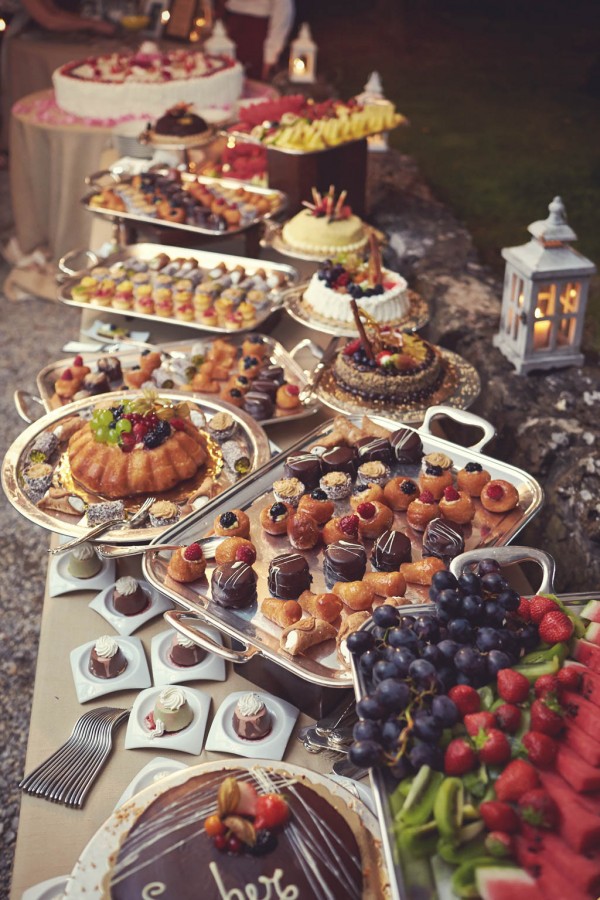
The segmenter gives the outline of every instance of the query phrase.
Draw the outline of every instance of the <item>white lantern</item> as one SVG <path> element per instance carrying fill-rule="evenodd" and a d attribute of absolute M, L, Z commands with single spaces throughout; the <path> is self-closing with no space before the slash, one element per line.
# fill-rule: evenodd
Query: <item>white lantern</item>
<path fill-rule="evenodd" d="M 569 246 L 577 236 L 567 223 L 564 205 L 560 197 L 555 197 L 549 206 L 550 214 L 547 219 L 532 223 L 528 229 L 533 238 L 526 245 L 502 249 L 502 255 L 506 262 L 500 328 L 493 342 L 512 363 L 520 375 L 538 369 L 547 369 L 583 364 L 584 358 L 580 351 L 590 278 L 597 271 L 593 263 Z"/>
<path fill-rule="evenodd" d="M 385 98 L 381 78 L 378 72 L 373 71 L 370 75 L 363 89 L 362 93 L 356 96 L 357 102 L 365 106 L 384 106 L 388 108 L 393 108 L 393 104 Z M 372 135 L 367 138 L 368 150 L 376 152 L 383 152 L 388 150 L 388 132 L 381 132 L 380 134 Z"/>
<path fill-rule="evenodd" d="M 298 36 L 291 44 L 289 63 L 289 78 L 291 82 L 302 83 L 314 83 L 316 76 L 316 66 L 317 46 L 312 38 L 308 23 L 302 23 Z"/>
<path fill-rule="evenodd" d="M 236 59 L 236 44 L 229 37 L 222 21 L 219 18 L 215 23 L 211 36 L 204 42 L 204 48 L 206 52 L 212 55 L 223 55 Z"/>

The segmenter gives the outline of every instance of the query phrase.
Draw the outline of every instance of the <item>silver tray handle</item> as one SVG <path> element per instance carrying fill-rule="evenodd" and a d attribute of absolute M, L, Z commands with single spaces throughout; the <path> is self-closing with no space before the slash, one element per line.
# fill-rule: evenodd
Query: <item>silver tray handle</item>
<path fill-rule="evenodd" d="M 84 181 L 87 186 L 103 188 L 103 180 L 107 178 L 115 184 L 118 184 L 121 180 L 120 176 L 108 169 L 104 169 L 85 176 Z"/>
<path fill-rule="evenodd" d="M 216 642 L 204 633 L 198 631 L 190 625 L 186 624 L 183 620 L 192 618 L 201 621 L 200 617 L 195 617 L 186 611 L 168 610 L 162 614 L 167 623 L 196 644 L 206 650 L 230 662 L 238 664 L 246 663 L 260 652 L 256 647 L 247 647 L 242 651 L 237 651 L 224 646 Z"/>
<path fill-rule="evenodd" d="M 18 389 L 13 393 L 13 401 L 17 412 L 20 418 L 28 424 L 31 424 L 47 412 L 41 398 L 27 391 Z M 38 416 L 30 414 L 30 404 L 35 404 L 42 408 Z"/>
<path fill-rule="evenodd" d="M 481 429 L 484 433 L 481 439 L 469 448 L 476 452 L 482 451 L 487 444 L 496 436 L 496 431 L 493 425 L 485 419 L 473 413 L 443 405 L 435 405 L 430 407 L 426 411 L 424 421 L 420 429 L 424 433 L 432 435 L 431 424 L 434 418 L 441 416 L 446 416 L 461 424 L 467 425 Z"/>
<path fill-rule="evenodd" d="M 58 264 L 58 268 L 61 273 L 66 276 L 71 277 L 77 276 L 99 264 L 99 257 L 92 251 L 82 248 L 70 251 L 60 258 Z M 90 262 L 85 269 L 73 269 L 69 264 L 71 260 L 83 254 Z"/>
<path fill-rule="evenodd" d="M 289 356 L 296 362 L 296 356 L 300 354 L 303 350 L 307 349 L 317 361 L 321 360 L 324 354 L 324 350 L 311 339 L 309 338 L 304 338 L 297 343 L 289 352 Z M 306 375 L 310 374 L 308 370 L 304 370 Z"/>
<path fill-rule="evenodd" d="M 504 547 L 480 548 L 465 552 L 454 559 L 449 566 L 450 570 L 455 577 L 459 577 L 463 572 L 471 566 L 486 558 L 493 559 L 501 566 L 506 566 L 528 561 L 532 561 L 538 564 L 542 570 L 542 581 L 536 593 L 554 594 L 554 585 L 556 566 L 553 557 L 544 551 L 532 548 L 516 546 L 506 546 Z"/>

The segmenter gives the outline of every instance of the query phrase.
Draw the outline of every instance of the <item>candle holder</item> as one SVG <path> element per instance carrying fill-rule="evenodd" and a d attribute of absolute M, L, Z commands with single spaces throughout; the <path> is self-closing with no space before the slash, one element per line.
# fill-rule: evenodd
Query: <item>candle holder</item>
<path fill-rule="evenodd" d="M 314 83 L 316 76 L 316 66 L 317 46 L 312 37 L 308 23 L 302 23 L 298 36 L 291 44 L 289 63 L 289 81 L 297 83 Z"/>

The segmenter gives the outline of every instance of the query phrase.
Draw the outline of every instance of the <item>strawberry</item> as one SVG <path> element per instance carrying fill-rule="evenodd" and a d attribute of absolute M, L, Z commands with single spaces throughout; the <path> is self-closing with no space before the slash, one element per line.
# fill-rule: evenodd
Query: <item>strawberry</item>
<path fill-rule="evenodd" d="M 516 615 L 521 619 L 526 622 L 530 621 L 530 603 L 528 599 L 524 597 L 521 597 L 519 606 L 516 611 Z"/>
<path fill-rule="evenodd" d="M 559 610 L 546 612 L 539 625 L 539 633 L 540 639 L 549 644 L 552 644 L 563 641 L 568 641 L 571 637 L 574 630 L 574 626 L 572 621 L 566 614 Z"/>
<path fill-rule="evenodd" d="M 529 693 L 529 680 L 522 674 L 514 670 L 506 668 L 499 671 L 497 675 L 497 689 L 500 697 L 510 703 L 521 703 L 527 700 Z"/>
<path fill-rule="evenodd" d="M 556 675 L 547 674 L 539 677 L 534 684 L 534 690 L 536 698 L 542 697 L 547 693 L 556 693 L 558 688 L 558 680 Z"/>
<path fill-rule="evenodd" d="M 548 735 L 544 733 L 535 731 L 529 731 L 522 737 L 522 743 L 527 753 L 528 758 L 537 768 L 549 768 L 553 765 L 556 755 L 558 747 L 555 741 Z"/>
<path fill-rule="evenodd" d="M 456 685 L 449 690 L 448 695 L 458 708 L 461 718 L 467 714 L 480 711 L 481 701 L 480 695 L 474 688 L 468 685 Z"/>
<path fill-rule="evenodd" d="M 282 795 L 278 794 L 270 793 L 258 797 L 256 803 L 256 816 L 254 822 L 254 826 L 256 830 L 264 829 L 271 830 L 277 829 L 285 824 L 289 817 L 289 807 Z"/>
<path fill-rule="evenodd" d="M 361 338 L 357 338 L 347 343 L 342 352 L 345 355 L 350 356 L 354 353 L 361 349 Z"/>
<path fill-rule="evenodd" d="M 504 731 L 513 734 L 517 731 L 521 723 L 521 710 L 514 704 L 505 703 L 495 709 L 495 716 L 499 727 Z"/>
<path fill-rule="evenodd" d="M 537 699 L 532 703 L 531 710 L 531 730 L 538 731 L 551 736 L 555 736 L 559 734 L 564 726 L 564 712 L 556 696 L 547 693 L 543 698 Z"/>
<path fill-rule="evenodd" d="M 507 803 L 497 800 L 483 802 L 479 808 L 479 812 L 488 830 L 493 832 L 498 831 L 511 834 L 519 831 L 519 819 L 514 809 Z"/>
<path fill-rule="evenodd" d="M 536 595 L 531 598 L 529 607 L 530 611 L 530 618 L 535 624 L 539 624 L 546 612 L 559 610 L 559 608 L 555 601 L 542 595 Z"/>
<path fill-rule="evenodd" d="M 492 856 L 498 858 L 502 858 L 513 857 L 515 853 L 514 841 L 511 835 L 505 832 L 499 831 L 493 831 L 486 835 L 484 842 L 486 851 Z"/>
<path fill-rule="evenodd" d="M 576 666 L 569 666 L 560 669 L 556 676 L 560 687 L 562 687 L 574 691 L 579 691 L 581 684 L 581 673 Z"/>
<path fill-rule="evenodd" d="M 447 486 L 444 490 L 444 499 L 450 502 L 455 501 L 460 499 L 460 495 L 456 489 L 452 486 Z"/>
<path fill-rule="evenodd" d="M 386 366 L 391 364 L 392 354 L 388 351 L 380 351 L 376 356 L 376 362 L 378 366 Z"/>
<path fill-rule="evenodd" d="M 539 786 L 539 776 L 534 767 L 527 761 L 520 759 L 511 760 L 494 784 L 497 799 L 503 801 L 517 801 L 527 791 Z"/>
<path fill-rule="evenodd" d="M 186 547 L 183 553 L 183 557 L 188 561 L 198 561 L 202 559 L 203 553 L 201 546 L 195 542 Z"/>
<path fill-rule="evenodd" d="M 541 788 L 536 788 L 525 791 L 518 801 L 519 813 L 522 820 L 528 824 L 538 828 L 542 828 L 550 830 L 554 830 L 558 824 L 560 815 L 558 807 L 552 798 Z"/>
<path fill-rule="evenodd" d="M 508 761 L 511 756 L 511 746 L 505 734 L 498 729 L 494 728 L 486 730 L 481 730 L 475 738 L 475 745 L 478 751 L 480 760 L 489 765 L 500 765 Z"/>
<path fill-rule="evenodd" d="M 259 796 L 251 783 L 238 780 L 237 785 L 239 792 L 239 798 L 235 808 L 235 813 L 239 815 L 251 817 L 256 816 Z"/>
<path fill-rule="evenodd" d="M 464 738 L 456 738 L 451 741 L 446 748 L 444 759 L 444 770 L 447 775 L 454 776 L 460 776 L 474 769 L 477 764 L 477 757 L 469 742 Z"/>
<path fill-rule="evenodd" d="M 481 712 L 469 713 L 464 716 L 464 724 L 468 734 L 473 737 L 477 735 L 480 730 L 494 728 L 497 724 L 495 714 L 488 711 L 479 711 Z"/>

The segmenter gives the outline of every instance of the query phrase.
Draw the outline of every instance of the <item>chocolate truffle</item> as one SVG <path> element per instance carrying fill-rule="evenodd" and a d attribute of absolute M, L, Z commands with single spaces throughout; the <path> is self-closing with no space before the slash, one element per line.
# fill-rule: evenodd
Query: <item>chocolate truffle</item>
<path fill-rule="evenodd" d="M 448 522 L 440 518 L 435 518 L 428 523 L 423 536 L 423 556 L 435 556 L 447 564 L 453 559 L 464 551 L 464 539 L 460 526 Z"/>
<path fill-rule="evenodd" d="M 263 368 L 259 371 L 258 376 L 261 379 L 267 379 L 275 382 L 280 387 L 285 381 L 285 374 L 283 368 L 278 365 L 270 365 Z"/>
<path fill-rule="evenodd" d="M 341 540 L 328 545 L 324 554 L 324 572 L 327 583 L 331 585 L 338 581 L 348 582 L 361 580 L 366 570 L 366 549 L 360 544 Z"/>
<path fill-rule="evenodd" d="M 82 388 L 91 395 L 95 395 L 105 393 L 111 390 L 110 382 L 107 374 L 103 372 L 98 372 L 96 373 L 89 373 L 83 378 Z"/>
<path fill-rule="evenodd" d="M 357 467 L 356 462 L 356 453 L 354 448 L 343 446 L 339 446 L 331 449 L 322 454 L 321 458 L 324 475 L 330 472 L 345 472 L 353 478 L 356 476 Z"/>
<path fill-rule="evenodd" d="M 111 636 L 106 635 L 97 639 L 90 655 L 89 664 L 89 670 L 91 674 L 98 678 L 107 679 L 115 678 L 124 672 L 128 664 L 126 657 L 115 639 Z"/>
<path fill-rule="evenodd" d="M 272 725 L 270 714 L 259 694 L 251 692 L 240 697 L 235 707 L 232 719 L 233 727 L 238 737 L 245 740 L 259 740 L 265 737 L 270 733 Z"/>
<path fill-rule="evenodd" d="M 423 451 L 422 443 L 418 434 L 411 428 L 403 427 L 394 432 L 391 436 L 390 440 L 391 446 L 396 458 L 399 463 L 418 463 L 422 457 Z"/>
<path fill-rule="evenodd" d="M 211 589 L 212 599 L 221 606 L 228 608 L 242 609 L 247 607 L 257 600 L 256 574 L 252 567 L 241 561 L 234 561 L 217 566 L 213 571 L 211 578 Z"/>
<path fill-rule="evenodd" d="M 286 478 L 294 477 L 304 484 L 305 488 L 310 491 L 317 488 L 322 474 L 322 469 L 321 462 L 318 456 L 310 453 L 306 453 L 287 457 L 284 467 L 284 474 Z"/>
<path fill-rule="evenodd" d="M 302 592 L 309 589 L 312 579 L 306 559 L 299 553 L 290 552 L 276 556 L 269 565 L 268 580 L 268 588 L 272 596 L 286 600 L 298 598 Z"/>
<path fill-rule="evenodd" d="M 244 410 L 254 418 L 260 421 L 272 417 L 274 412 L 274 403 L 272 399 L 268 394 L 259 391 L 251 390 L 244 397 Z"/>
<path fill-rule="evenodd" d="M 116 581 L 113 591 L 113 605 L 116 611 L 121 614 L 127 616 L 135 615 L 140 613 L 148 607 L 149 602 L 149 598 L 137 581 L 133 577 L 125 576 Z"/>
<path fill-rule="evenodd" d="M 168 653 L 168 658 L 174 665 L 182 667 L 188 667 L 196 665 L 203 661 L 208 655 L 207 651 L 182 634 L 178 633 L 173 637 Z"/>
<path fill-rule="evenodd" d="M 401 532 L 391 529 L 384 532 L 375 542 L 371 556 L 371 561 L 378 570 L 388 572 L 399 571 L 400 564 L 411 561 L 411 543 L 408 537 Z"/>
<path fill-rule="evenodd" d="M 120 361 L 118 357 L 110 356 L 99 358 L 96 363 L 98 371 L 106 374 L 110 381 L 116 382 L 122 380 L 122 370 Z"/>
<path fill-rule="evenodd" d="M 391 466 L 394 460 L 394 458 L 389 440 L 382 438 L 365 437 L 356 442 L 360 464 L 361 463 L 379 461 L 383 462 L 386 466 Z"/>
<path fill-rule="evenodd" d="M 253 381 L 252 386 L 252 390 L 267 394 L 274 402 L 278 389 L 278 384 L 273 380 L 265 378 L 260 378 Z"/>

